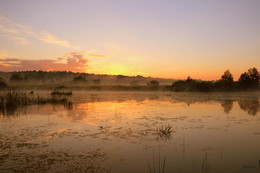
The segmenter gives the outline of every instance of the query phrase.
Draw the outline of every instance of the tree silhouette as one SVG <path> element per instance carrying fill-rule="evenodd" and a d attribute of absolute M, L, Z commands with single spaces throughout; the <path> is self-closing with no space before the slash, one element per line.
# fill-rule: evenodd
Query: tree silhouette
<path fill-rule="evenodd" d="M 226 70 L 222 76 L 221 75 L 221 80 L 229 83 L 233 83 L 233 76 L 229 70 Z"/>
<path fill-rule="evenodd" d="M 248 70 L 249 76 L 251 83 L 252 86 L 257 86 L 259 84 L 260 74 L 256 68 L 252 68 Z"/>
<path fill-rule="evenodd" d="M 233 76 L 229 70 L 226 70 L 222 76 L 221 77 L 220 84 L 221 82 L 222 88 L 229 90 L 231 90 L 233 86 Z"/>
<path fill-rule="evenodd" d="M 256 68 L 251 68 L 247 71 L 249 72 L 246 72 L 240 75 L 239 82 L 240 86 L 245 89 L 248 88 L 257 88 L 259 84 L 260 74 Z"/>

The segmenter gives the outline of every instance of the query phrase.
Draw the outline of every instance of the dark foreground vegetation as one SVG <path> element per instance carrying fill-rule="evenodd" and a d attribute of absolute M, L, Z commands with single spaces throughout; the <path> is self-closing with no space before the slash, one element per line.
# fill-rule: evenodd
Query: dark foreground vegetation
<path fill-rule="evenodd" d="M 33 93 L 24 92 L 20 91 L 6 91 L 8 92 L 4 92 L 0 93 L 0 110 L 3 115 L 13 114 L 18 108 L 31 105 L 53 104 L 56 104 L 65 105 L 63 106 L 71 110 L 73 103 L 71 102 L 66 98 L 58 98 L 51 96 L 53 97 L 46 97 L 34 96 Z"/>
<path fill-rule="evenodd" d="M 137 76 L 111 75 L 100 75 L 84 73 L 76 73 L 64 71 L 32 71 L 10 72 L 0 72 L 0 89 L 36 89 L 75 90 L 81 89 L 86 90 L 101 90 L 124 91 L 167 91 L 202 92 L 227 91 L 255 91 L 260 90 L 260 85 L 259 81 L 260 75 L 259 71 L 255 68 L 251 68 L 240 75 L 238 81 L 234 81 L 232 73 L 228 70 L 221 76 L 219 80 L 213 81 L 204 81 L 190 78 L 189 76 L 186 80 L 178 80 L 144 77 L 139 75 Z M 71 95 L 71 92 L 67 91 L 54 91 L 51 95 Z"/>

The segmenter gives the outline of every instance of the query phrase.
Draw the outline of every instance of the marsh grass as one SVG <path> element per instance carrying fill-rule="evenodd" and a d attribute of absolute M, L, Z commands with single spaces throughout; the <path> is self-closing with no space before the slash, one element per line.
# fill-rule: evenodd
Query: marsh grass
<path fill-rule="evenodd" d="M 69 109 L 72 109 L 73 105 L 73 103 L 67 100 L 69 99 L 65 98 L 57 98 L 53 96 L 51 97 L 42 97 L 38 96 L 36 97 L 32 94 L 28 93 L 24 91 L 7 91 L 9 92 L 4 92 L 0 93 L 0 110 L 3 115 L 6 115 L 14 113 L 17 108 L 31 105 L 54 104 L 61 104 L 65 107 Z"/>
<path fill-rule="evenodd" d="M 71 96 L 72 95 L 72 91 L 64 91 L 54 90 L 56 91 L 52 91 L 51 94 L 52 95 L 57 95 L 62 96 L 60 95 Z"/>

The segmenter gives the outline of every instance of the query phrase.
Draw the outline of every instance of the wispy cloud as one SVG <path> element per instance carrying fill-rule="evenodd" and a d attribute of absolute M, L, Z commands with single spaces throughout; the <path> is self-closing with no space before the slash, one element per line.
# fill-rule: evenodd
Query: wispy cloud
<path fill-rule="evenodd" d="M 100 58 L 104 58 L 106 56 L 99 54 L 89 54 L 89 57 Z"/>
<path fill-rule="evenodd" d="M 42 32 L 37 31 L 29 27 L 19 23 L 13 21 L 5 17 L 0 15 L 0 34 L 1 36 L 9 39 L 12 40 L 16 43 L 25 44 L 29 44 L 30 42 L 29 40 L 32 38 L 48 44 L 55 45 L 66 48 L 73 49 L 78 49 L 82 48 L 78 45 L 75 45 L 70 42 L 67 40 L 62 39 L 57 36 L 46 31 Z"/>
<path fill-rule="evenodd" d="M 78 72 L 86 72 L 89 66 L 88 65 L 88 61 L 84 54 L 83 54 L 79 52 L 77 53 L 69 53 L 61 57 L 54 60 L 47 59 L 35 60 L 25 60 L 13 58 L 9 58 L 1 59 L 0 62 L 0 71 L 12 71 L 33 70 L 52 70 L 59 71 L 68 70 Z"/>
<path fill-rule="evenodd" d="M 57 45 L 67 48 L 71 48 L 72 46 L 70 42 L 66 40 L 62 40 L 51 34 L 47 32 L 43 32 L 45 33 L 42 33 L 42 37 L 38 38 L 42 41 L 46 43 Z"/>

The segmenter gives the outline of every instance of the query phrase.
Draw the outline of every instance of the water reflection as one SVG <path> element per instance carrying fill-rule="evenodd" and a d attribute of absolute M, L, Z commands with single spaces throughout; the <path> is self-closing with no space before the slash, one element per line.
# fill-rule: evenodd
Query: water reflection
<path fill-rule="evenodd" d="M 114 109 L 114 114 L 117 115 L 120 108 L 115 108 L 121 105 L 126 106 L 123 104 L 130 104 L 133 102 L 143 104 L 147 101 L 155 101 L 175 103 L 184 103 L 190 106 L 197 103 L 206 103 L 215 102 L 220 103 L 223 110 L 226 114 L 231 114 L 234 104 L 238 104 L 240 109 L 244 111 L 250 115 L 257 115 L 260 110 L 259 98 L 246 95 L 241 97 L 238 92 L 236 96 L 232 95 L 232 96 L 216 94 L 202 94 L 204 95 L 197 94 L 193 94 L 186 93 L 180 94 L 142 93 L 117 93 L 112 95 L 108 94 L 100 93 L 94 93 L 96 94 L 80 95 L 79 99 L 78 96 L 75 97 L 73 102 L 66 102 L 66 104 L 63 104 L 64 109 L 68 110 L 68 116 L 71 122 L 84 119 L 94 108 L 93 107 L 94 103 L 104 103 L 102 106 L 106 107 L 107 106 Z M 27 105 L 23 107 L 11 107 L 7 109 L 5 113 L 1 112 L 0 111 L 0 115 L 9 116 L 15 115 L 26 114 L 27 110 L 30 109 Z M 61 105 L 52 104 L 53 109 Z M 42 107 L 44 105 L 38 105 L 38 107 Z M 111 103 L 113 103 L 111 107 Z"/>
<path fill-rule="evenodd" d="M 230 113 L 233 107 L 233 100 L 224 100 L 221 104 L 221 105 L 223 108 L 225 113 L 228 114 Z"/>
<path fill-rule="evenodd" d="M 257 115 L 257 114 L 259 111 L 259 106 L 260 108 L 259 101 L 257 98 L 253 98 L 255 99 L 247 100 L 242 100 L 238 102 L 239 105 L 241 109 L 248 113 L 250 115 Z"/>
<path fill-rule="evenodd" d="M 200 94 L 148 93 L 86 93 L 72 95 L 73 106 L 68 109 L 62 105 L 52 105 L 30 106 L 24 109 L 27 115 L 20 118 L 13 116 L 8 116 L 7 121 L 0 118 L 0 170 L 7 170 L 12 167 L 24 169 L 29 166 L 41 168 L 40 162 L 42 156 L 46 161 L 53 160 L 49 167 L 44 168 L 49 172 L 62 172 L 60 163 L 66 164 L 70 162 L 81 168 L 92 165 L 94 161 L 98 162 L 109 156 L 109 160 L 104 160 L 105 165 L 99 165 L 105 168 L 110 168 L 114 165 L 112 172 L 143 172 L 153 169 L 154 165 L 162 171 L 165 167 L 165 172 L 236 172 L 240 173 L 247 169 L 258 169 L 259 151 L 260 140 L 259 136 L 260 132 L 259 126 L 260 116 L 245 116 L 246 114 L 255 115 L 259 112 L 259 98 L 248 95 L 233 96 L 220 94 Z M 151 156 L 152 150 L 160 148 L 161 155 Z M 83 153 L 91 150 L 95 151 L 93 156 L 89 153 Z M 110 160 L 121 160 L 115 164 L 110 162 Z M 26 163 L 24 158 L 29 158 L 30 163 Z M 164 157 L 168 159 L 163 167 Z M 15 114 L 23 111 L 19 108 Z M 56 168 L 50 171 L 50 167 Z M 20 161 L 15 165 L 16 160 Z M 24 157 L 20 156 L 22 152 Z M 36 162 L 40 164 L 35 166 Z"/>
<path fill-rule="evenodd" d="M 210 171 L 208 160 L 208 158 L 207 153 L 206 153 L 202 162 L 202 173 L 209 173 Z"/>

